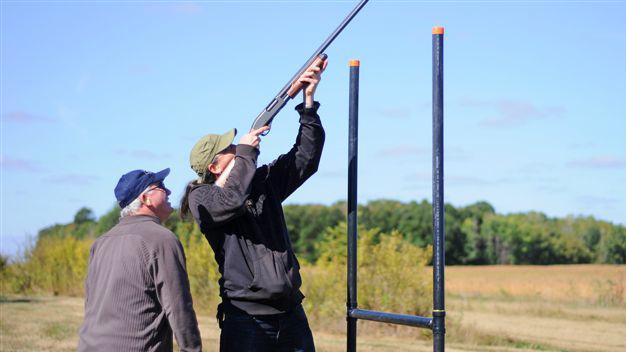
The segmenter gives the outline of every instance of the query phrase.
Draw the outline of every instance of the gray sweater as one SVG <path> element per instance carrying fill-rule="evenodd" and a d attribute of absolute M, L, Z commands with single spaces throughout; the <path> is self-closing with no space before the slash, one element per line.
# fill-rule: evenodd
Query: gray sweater
<path fill-rule="evenodd" d="M 160 225 L 159 218 L 140 215 L 122 218 L 116 226 L 96 240 L 91 248 L 87 278 L 85 284 L 85 313 L 84 322 L 80 330 L 79 351 L 144 351 L 157 352 L 173 350 L 172 330 L 182 351 L 202 351 L 201 339 L 193 306 L 186 269 L 186 261 L 181 244 L 172 232 Z"/>

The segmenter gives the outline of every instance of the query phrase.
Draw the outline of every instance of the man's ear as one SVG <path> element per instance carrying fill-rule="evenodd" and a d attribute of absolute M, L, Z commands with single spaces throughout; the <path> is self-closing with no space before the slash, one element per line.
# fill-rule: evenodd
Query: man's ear
<path fill-rule="evenodd" d="M 215 163 L 211 163 L 207 168 L 208 171 L 213 174 L 218 175 L 222 172 L 221 167 Z"/>
<path fill-rule="evenodd" d="M 146 193 L 145 193 L 141 195 L 141 200 L 140 198 L 141 203 L 145 204 L 145 205 L 149 206 L 151 205 L 150 200 L 147 195 Z"/>

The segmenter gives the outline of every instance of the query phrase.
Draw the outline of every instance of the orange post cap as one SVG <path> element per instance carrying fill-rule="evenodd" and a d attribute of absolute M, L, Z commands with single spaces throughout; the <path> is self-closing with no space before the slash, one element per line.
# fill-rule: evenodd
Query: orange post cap
<path fill-rule="evenodd" d="M 444 34 L 444 27 L 441 27 L 437 26 L 432 28 L 432 34 Z"/>
<path fill-rule="evenodd" d="M 349 62 L 349 66 L 352 67 L 356 67 L 360 66 L 360 61 L 358 60 L 350 60 Z"/>

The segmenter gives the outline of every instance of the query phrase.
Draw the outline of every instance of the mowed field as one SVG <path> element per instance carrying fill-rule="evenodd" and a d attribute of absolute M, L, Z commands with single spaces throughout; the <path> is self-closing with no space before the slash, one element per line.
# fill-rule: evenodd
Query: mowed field
<path fill-rule="evenodd" d="M 446 351 L 626 351 L 626 266 L 592 265 L 573 265 L 569 266 L 504 266 L 446 267 L 447 311 Z M 83 299 L 74 297 L 3 297 L 0 306 L 0 351 L 75 351 L 77 343 L 77 332 L 82 320 Z M 359 351 L 433 351 L 428 332 L 424 330 L 365 322 L 359 322 Z M 345 319 L 338 317 L 336 321 L 312 322 L 318 351 L 345 351 L 345 337 L 340 329 Z M 213 314 L 203 313 L 198 317 L 206 351 L 217 351 L 219 333 Z"/>

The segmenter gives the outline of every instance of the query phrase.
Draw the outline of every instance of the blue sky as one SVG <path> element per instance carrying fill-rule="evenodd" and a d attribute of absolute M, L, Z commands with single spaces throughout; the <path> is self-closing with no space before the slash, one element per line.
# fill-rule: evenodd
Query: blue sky
<path fill-rule="evenodd" d="M 445 26 L 445 199 L 457 207 L 485 199 L 502 213 L 538 210 L 551 216 L 588 215 L 626 225 L 626 2 L 613 1 L 371 1 L 326 52 L 331 60 L 316 95 L 328 137 L 318 173 L 287 201 L 291 203 L 330 203 L 347 197 L 348 60 L 361 59 L 359 155 L 359 201 L 387 198 L 405 201 L 431 199 L 431 27 Z M 160 1 L 3 1 L 1 5 L 1 253 L 14 253 L 43 226 L 71 221 L 78 208 L 88 205 L 99 217 L 114 206 L 113 189 L 120 175 L 135 168 L 154 170 L 173 168 L 166 183 L 173 191 L 172 202 L 177 204 L 186 182 L 195 177 L 188 164 L 188 152 L 197 139 L 207 133 L 221 133 L 234 126 L 245 132 L 259 112 L 354 6 L 357 1 L 212 1 L 182 2 Z M 260 162 L 266 163 L 291 147 L 298 127 L 293 101 L 277 116 L 271 133 L 262 141 Z"/>

